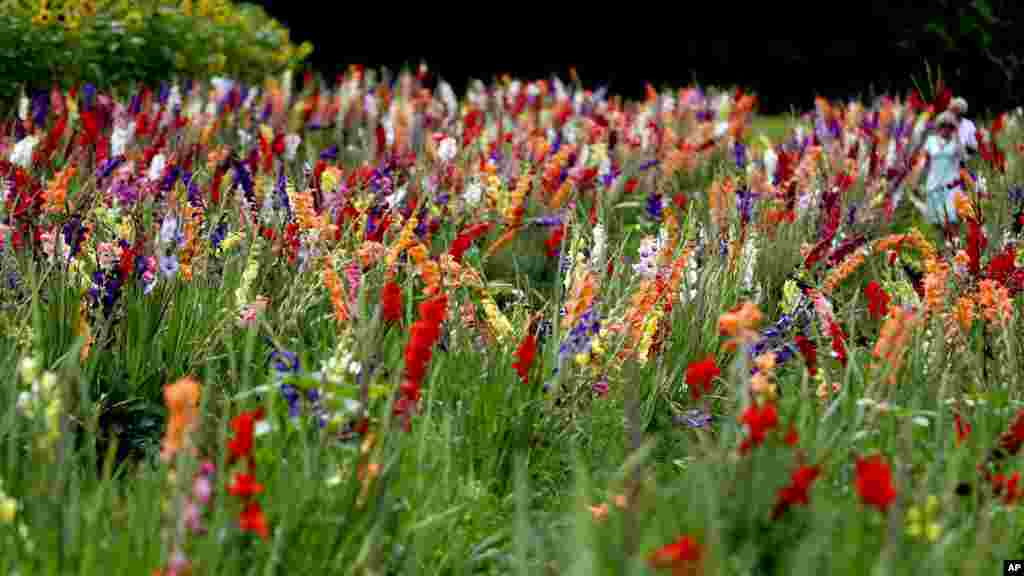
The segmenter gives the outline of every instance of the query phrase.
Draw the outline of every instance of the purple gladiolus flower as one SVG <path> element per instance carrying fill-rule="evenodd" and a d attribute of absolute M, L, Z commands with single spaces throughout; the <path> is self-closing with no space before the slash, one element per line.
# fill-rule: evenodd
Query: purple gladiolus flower
<path fill-rule="evenodd" d="M 645 172 L 651 168 L 656 166 L 660 163 L 657 159 L 653 159 L 645 162 L 639 166 L 639 171 Z"/>
<path fill-rule="evenodd" d="M 134 204 L 139 198 L 139 193 L 137 187 L 128 181 L 120 180 L 115 183 L 113 187 L 113 195 L 123 204 Z"/>
<path fill-rule="evenodd" d="M 33 121 L 36 126 L 43 126 L 49 111 L 49 95 L 46 91 L 40 90 L 32 97 L 31 105 Z"/>
<path fill-rule="evenodd" d="M 681 425 L 690 428 L 698 429 L 707 427 L 713 419 L 711 415 L 698 409 L 691 409 L 683 414 L 673 416 L 673 422 L 677 425 Z"/>
<path fill-rule="evenodd" d="M 662 196 L 659 194 L 653 193 L 647 197 L 646 210 L 648 215 L 652 220 L 661 221 L 663 206 Z"/>
<path fill-rule="evenodd" d="M 96 175 L 97 179 L 102 180 L 110 176 L 114 170 L 124 162 L 125 158 L 123 155 L 119 155 L 105 161 L 96 171 Z"/>
<path fill-rule="evenodd" d="M 96 95 L 96 87 L 90 83 L 86 83 L 83 88 L 83 111 L 91 111 Z"/>
<path fill-rule="evenodd" d="M 751 220 L 755 194 L 748 187 L 744 187 L 737 190 L 737 209 L 740 215 L 741 221 L 744 224 L 748 224 Z"/>
<path fill-rule="evenodd" d="M 1008 197 L 1010 201 L 1016 203 L 1020 203 L 1024 202 L 1024 185 L 1016 184 L 1018 185 L 1011 185 L 1008 190 Z"/>
<path fill-rule="evenodd" d="M 744 144 L 740 142 L 736 142 L 734 149 L 734 156 L 737 168 L 743 168 L 746 163 L 746 148 Z"/>
<path fill-rule="evenodd" d="M 338 156 L 338 146 L 335 144 L 322 151 L 319 157 L 320 160 L 329 161 L 336 161 Z"/>
<path fill-rule="evenodd" d="M 173 279 L 179 270 L 179 264 L 176 256 L 172 255 L 168 256 L 161 256 L 159 259 L 159 263 L 161 274 L 168 279 Z"/>

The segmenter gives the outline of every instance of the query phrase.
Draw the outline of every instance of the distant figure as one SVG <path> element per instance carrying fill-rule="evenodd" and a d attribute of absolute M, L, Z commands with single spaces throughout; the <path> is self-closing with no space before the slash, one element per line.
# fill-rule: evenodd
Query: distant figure
<path fill-rule="evenodd" d="M 954 197 L 961 185 L 960 176 L 961 161 L 964 157 L 964 150 L 962 125 L 954 112 L 947 110 L 936 118 L 937 132 L 930 134 L 925 143 L 929 165 L 926 183 L 927 202 L 926 217 L 931 224 L 942 227 L 947 241 L 957 232 L 958 226 Z"/>
<path fill-rule="evenodd" d="M 965 152 L 965 158 L 973 154 L 977 151 L 978 145 L 976 133 L 976 126 L 971 120 L 964 117 L 968 110 L 967 101 L 960 97 L 956 97 L 950 102 L 949 109 L 957 118 L 959 123 L 958 128 L 960 142 Z"/>

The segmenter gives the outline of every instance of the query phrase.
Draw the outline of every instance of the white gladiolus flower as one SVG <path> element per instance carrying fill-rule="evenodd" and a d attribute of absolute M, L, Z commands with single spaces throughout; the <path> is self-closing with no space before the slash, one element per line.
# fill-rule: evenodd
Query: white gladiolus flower
<path fill-rule="evenodd" d="M 663 99 L 662 105 L 662 112 L 667 114 L 671 114 L 675 112 L 676 108 L 676 101 L 672 96 L 668 96 Z"/>
<path fill-rule="evenodd" d="M 464 201 L 470 206 L 474 206 L 481 201 L 483 192 L 482 187 L 478 182 L 474 181 L 467 186 L 463 196 Z"/>
<path fill-rule="evenodd" d="M 146 177 L 151 181 L 155 181 L 162 177 L 164 171 L 166 166 L 166 159 L 162 153 L 154 156 L 152 160 Z"/>
<path fill-rule="evenodd" d="M 301 143 L 301 137 L 296 134 L 287 134 L 284 139 L 284 145 L 285 149 L 284 154 L 286 160 L 290 161 L 294 160 L 298 148 Z"/>
<path fill-rule="evenodd" d="M 31 164 L 34 148 L 38 144 L 39 140 L 35 135 L 24 137 L 21 141 L 16 143 L 10 155 L 10 162 L 23 168 L 29 168 Z"/>
<path fill-rule="evenodd" d="M 385 198 L 385 202 L 387 203 L 389 209 L 391 209 L 398 205 L 404 198 L 407 193 L 407 188 L 404 186 Z"/>
<path fill-rule="evenodd" d="M 453 160 L 457 152 L 457 146 L 455 140 L 450 137 L 445 137 L 440 143 L 438 150 L 438 153 L 442 161 L 449 162 Z"/>
<path fill-rule="evenodd" d="M 120 156 L 124 154 L 133 137 L 135 130 L 135 122 L 133 121 L 121 126 L 115 125 L 111 135 L 111 152 L 112 156 Z"/>
<path fill-rule="evenodd" d="M 772 148 L 767 148 L 764 153 L 764 157 L 763 158 L 766 174 L 769 180 L 773 180 L 775 175 L 778 161 L 778 156 Z"/>
<path fill-rule="evenodd" d="M 597 224 L 593 230 L 593 248 L 591 258 L 591 267 L 597 273 L 602 273 L 605 265 L 605 259 L 607 236 L 603 225 Z"/>
<path fill-rule="evenodd" d="M 19 101 L 18 114 L 19 120 L 24 121 L 28 119 L 28 117 L 30 106 L 30 100 L 26 97 L 21 97 Z"/>

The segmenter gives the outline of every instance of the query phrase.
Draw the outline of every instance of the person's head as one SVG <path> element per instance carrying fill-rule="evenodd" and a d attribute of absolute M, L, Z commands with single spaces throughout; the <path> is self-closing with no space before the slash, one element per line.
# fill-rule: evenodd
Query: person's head
<path fill-rule="evenodd" d="M 968 110 L 968 105 L 965 99 L 961 97 L 956 98 L 952 99 L 949 105 L 949 110 L 951 111 L 959 117 L 966 115 Z"/>
<path fill-rule="evenodd" d="M 936 120 L 937 129 L 940 135 L 947 138 L 951 137 L 956 132 L 957 126 L 957 118 L 953 112 L 947 110 L 939 115 Z"/>

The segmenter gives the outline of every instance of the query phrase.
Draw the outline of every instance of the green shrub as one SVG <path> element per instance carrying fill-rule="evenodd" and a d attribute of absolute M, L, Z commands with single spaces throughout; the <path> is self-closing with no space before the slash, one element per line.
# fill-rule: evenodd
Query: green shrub
<path fill-rule="evenodd" d="M 157 0 L 137 2 L 89 1 L 7 0 L 0 9 L 0 100 L 9 102 L 23 90 L 45 89 L 57 84 L 64 88 L 89 82 L 101 88 L 137 83 L 152 85 L 178 77 L 199 79 L 214 75 L 225 75 L 244 81 L 257 82 L 303 61 L 313 50 L 307 42 L 297 46 L 291 42 L 287 29 L 267 15 L 261 7 L 222 0 L 170 2 Z"/>

